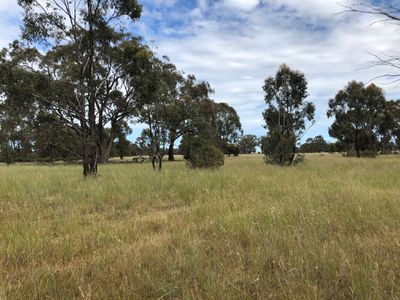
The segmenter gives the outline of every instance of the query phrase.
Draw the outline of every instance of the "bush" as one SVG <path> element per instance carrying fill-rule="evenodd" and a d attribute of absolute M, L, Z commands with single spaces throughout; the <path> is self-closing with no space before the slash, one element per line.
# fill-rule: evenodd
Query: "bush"
<path fill-rule="evenodd" d="M 189 160 L 191 167 L 196 168 L 216 168 L 220 167 L 224 165 L 224 153 L 218 148 L 212 145 L 204 145 L 194 151 L 193 152 Z"/>
<path fill-rule="evenodd" d="M 287 165 L 291 165 L 295 156 L 296 146 L 296 138 L 294 134 L 282 134 L 276 131 L 271 131 L 263 140 L 262 145 L 262 149 L 265 155 L 265 159 L 266 163 L 270 164 Z"/>
<path fill-rule="evenodd" d="M 240 150 L 240 149 L 237 145 L 233 144 L 227 144 L 226 147 L 225 151 L 228 156 L 231 156 L 232 155 L 236 157 L 239 156 Z"/>

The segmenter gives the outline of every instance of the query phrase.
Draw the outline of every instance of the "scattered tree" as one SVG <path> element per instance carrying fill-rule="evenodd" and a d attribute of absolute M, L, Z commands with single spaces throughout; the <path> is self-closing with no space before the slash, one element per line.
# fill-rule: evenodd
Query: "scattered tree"
<path fill-rule="evenodd" d="M 239 142 L 238 144 L 240 149 L 240 153 L 245 154 L 249 154 L 254 153 L 256 152 L 256 148 L 259 144 L 260 142 L 258 138 L 254 135 L 245 135 L 240 137 Z"/>
<path fill-rule="evenodd" d="M 329 102 L 329 106 L 328 117 L 335 117 L 335 121 L 329 130 L 330 135 L 345 143 L 353 143 L 357 157 L 361 158 L 361 151 L 367 151 L 376 152 L 378 139 L 379 127 L 386 101 L 382 89 L 373 84 L 366 87 L 360 82 L 352 81 L 332 99 Z"/>
<path fill-rule="evenodd" d="M 327 143 L 323 137 L 324 136 L 319 135 L 314 138 L 308 138 L 304 144 L 300 146 L 300 152 L 305 153 L 313 153 L 330 152 L 331 148 L 329 144 L 330 143 Z"/>
<path fill-rule="evenodd" d="M 300 139 L 306 128 L 306 121 L 313 121 L 315 108 L 313 104 L 304 100 L 308 97 L 307 86 L 307 82 L 303 73 L 292 70 L 286 65 L 281 65 L 275 77 L 270 77 L 265 80 L 264 90 L 266 94 L 265 99 L 268 107 L 263 114 L 268 132 L 266 137 L 263 141 L 263 150 L 268 162 L 275 163 L 281 165 L 291 165 L 294 161 L 297 149 L 296 144 Z"/>
<path fill-rule="evenodd" d="M 225 103 L 213 103 L 216 107 L 215 112 L 215 122 L 217 134 L 217 142 L 225 153 L 229 152 L 227 148 L 229 144 L 233 144 L 237 143 L 239 138 L 242 133 L 242 127 L 239 116 L 234 108 Z"/>
<path fill-rule="evenodd" d="M 108 123 L 113 128 L 133 113 L 133 90 L 130 84 L 131 78 L 129 72 L 137 60 L 135 56 L 143 50 L 137 40 L 133 39 L 118 28 L 118 21 L 126 17 L 132 21 L 138 20 L 141 13 L 141 6 L 134 0 L 123 0 L 119 1 L 109 0 L 73 0 L 69 1 L 59 0 L 18 0 L 24 12 L 23 38 L 47 46 L 48 51 L 43 55 L 39 71 L 47 77 L 46 88 L 37 90 L 34 94 L 35 98 L 54 113 L 64 124 L 76 132 L 82 143 L 83 172 L 84 176 L 96 175 L 97 171 L 97 164 L 103 150 L 102 133 Z"/>

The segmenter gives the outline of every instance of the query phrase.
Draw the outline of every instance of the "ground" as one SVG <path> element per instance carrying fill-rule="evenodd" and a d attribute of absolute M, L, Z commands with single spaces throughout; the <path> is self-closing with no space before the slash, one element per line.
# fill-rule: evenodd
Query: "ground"
<path fill-rule="evenodd" d="M 366 159 L 345 158 L 335 154 L 307 155 L 305 164 L 289 168 L 266 165 L 260 155 L 227 158 L 223 169 L 212 171 L 196 171 L 188 169 L 182 161 L 167 163 L 161 173 L 153 172 L 149 164 L 113 164 L 100 166 L 98 178 L 83 180 L 80 166 L 46 166 L 26 165 L 0 166 L 0 299 L 71 299 L 76 298 L 99 299 L 241 299 L 291 298 L 318 299 L 400 299 L 400 155 Z"/>

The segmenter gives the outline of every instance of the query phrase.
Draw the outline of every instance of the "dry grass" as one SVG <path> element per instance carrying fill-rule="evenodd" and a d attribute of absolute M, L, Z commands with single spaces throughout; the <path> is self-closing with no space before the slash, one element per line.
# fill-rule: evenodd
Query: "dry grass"
<path fill-rule="evenodd" d="M 71 299 L 76 298 L 99 299 L 238 299 L 294 298 L 315 299 L 400 299 L 400 156 L 356 160 L 328 154 L 309 156 L 306 164 L 293 168 L 281 168 L 264 165 L 261 156 L 247 156 L 227 159 L 226 165 L 219 171 L 189 171 L 182 162 L 167 163 L 162 174 L 154 173 L 148 164 L 134 165 L 130 164 L 101 166 L 98 179 L 82 180 L 80 166 L 0 166 L 0 299 Z"/>

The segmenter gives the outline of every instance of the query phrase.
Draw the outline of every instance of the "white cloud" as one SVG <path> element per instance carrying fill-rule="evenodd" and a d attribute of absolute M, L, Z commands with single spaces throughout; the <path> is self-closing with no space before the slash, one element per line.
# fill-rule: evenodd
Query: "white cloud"
<path fill-rule="evenodd" d="M 223 1 L 224 5 L 225 5 L 232 8 L 237 8 L 242 10 L 246 10 L 246 11 L 254 9 L 260 2 L 259 0 L 225 0 Z"/>
<path fill-rule="evenodd" d="M 335 14 L 340 12 L 344 9 L 340 4 L 340 0 L 300 0 L 264 0 L 263 3 L 275 9 L 283 9 L 285 8 L 291 10 L 300 16 L 305 17 L 334 17 Z"/>
<path fill-rule="evenodd" d="M 333 16 L 330 7 L 336 6 L 336 1 L 325 0 L 326 8 L 317 0 L 294 1 L 290 0 L 276 0 L 291 8 L 287 10 L 271 10 L 270 6 L 259 7 L 251 12 L 236 13 L 232 18 L 224 12 L 214 9 L 212 15 L 201 19 L 192 20 L 189 24 L 179 30 L 189 34 L 182 37 L 158 36 L 158 52 L 169 56 L 178 67 L 189 73 L 194 73 L 201 79 L 208 80 L 216 90 L 215 100 L 227 102 L 234 106 L 240 115 L 246 132 L 262 134 L 266 131 L 262 127 L 262 112 L 265 107 L 262 88 L 265 77 L 274 75 L 280 64 L 285 63 L 304 72 L 309 83 L 310 100 L 317 105 L 317 123 L 305 136 L 326 135 L 331 122 L 326 116 L 328 101 L 349 81 L 354 79 L 366 82 L 385 72 L 376 68 L 359 70 L 370 63 L 373 58 L 368 52 L 376 53 L 380 51 L 395 52 L 400 40 L 400 36 L 393 26 L 380 24 L 370 26 L 372 20 L 367 16 Z M 384 86 L 391 96 L 400 96 L 400 87 Z M 314 11 L 310 8 L 316 4 Z M 323 17 L 325 21 L 317 21 Z"/>

